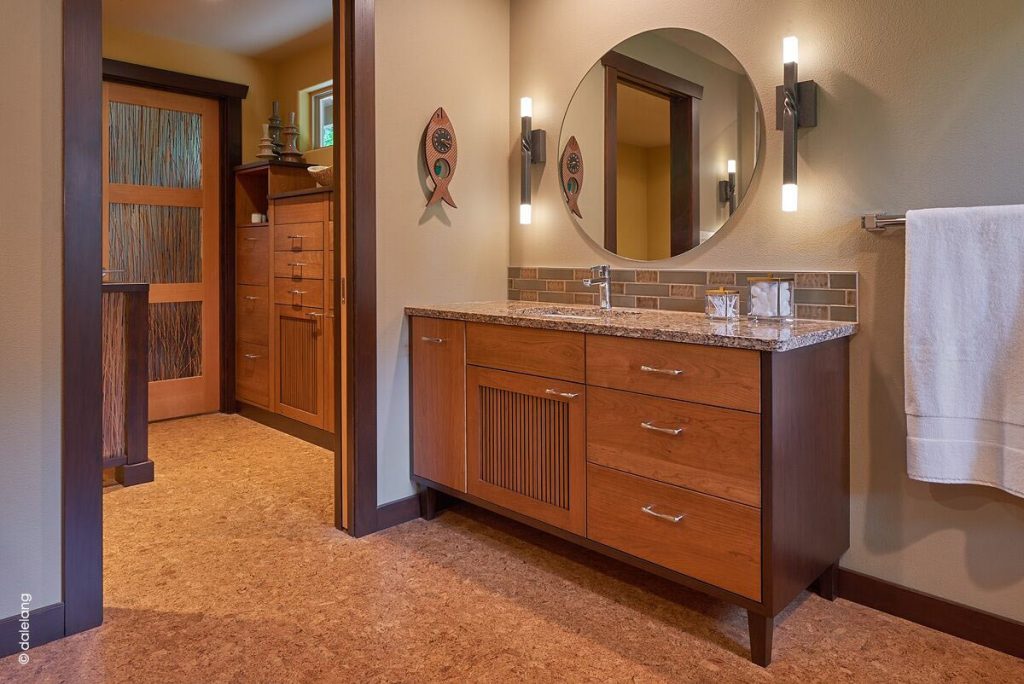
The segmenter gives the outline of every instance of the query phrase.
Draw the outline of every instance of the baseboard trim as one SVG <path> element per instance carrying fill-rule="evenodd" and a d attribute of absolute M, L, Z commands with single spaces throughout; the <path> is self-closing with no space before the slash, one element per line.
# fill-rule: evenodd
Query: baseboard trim
<path fill-rule="evenodd" d="M 30 611 L 29 616 L 29 627 L 30 646 L 33 648 L 64 637 L 64 603 L 57 603 Z M 20 615 L 14 615 L 0 620 L 0 658 L 8 656 L 21 652 L 20 628 L 22 621 Z"/>
<path fill-rule="evenodd" d="M 978 644 L 1020 658 L 1024 658 L 1024 623 L 979 610 L 907 588 L 876 578 L 841 568 L 839 572 L 839 597 Z"/>
<path fill-rule="evenodd" d="M 236 408 L 238 415 L 262 424 L 310 443 L 332 451 L 335 449 L 335 436 L 331 433 L 290 418 L 238 400 Z"/>
<path fill-rule="evenodd" d="M 415 494 L 377 507 L 377 532 L 420 517 L 419 495 Z"/>

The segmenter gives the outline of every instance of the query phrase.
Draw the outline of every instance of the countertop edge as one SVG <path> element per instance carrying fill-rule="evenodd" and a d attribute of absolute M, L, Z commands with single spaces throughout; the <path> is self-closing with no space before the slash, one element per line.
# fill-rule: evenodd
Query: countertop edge
<path fill-rule="evenodd" d="M 814 332 L 790 340 L 778 341 L 739 337 L 720 336 L 709 333 L 663 330 L 652 331 L 648 328 L 631 329 L 627 327 L 580 321 L 548 320 L 537 318 L 440 309 L 429 306 L 407 306 L 403 308 L 406 315 L 440 319 L 487 323 L 542 329 L 559 330 L 637 339 L 642 339 L 771 352 L 785 352 L 851 336 L 857 333 L 858 323 L 835 323 L 836 328 Z"/>

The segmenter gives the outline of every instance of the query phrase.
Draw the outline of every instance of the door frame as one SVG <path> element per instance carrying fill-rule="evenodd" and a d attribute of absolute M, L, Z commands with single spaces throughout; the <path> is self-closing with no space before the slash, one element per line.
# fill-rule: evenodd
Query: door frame
<path fill-rule="evenodd" d="M 221 412 L 235 413 L 234 387 L 235 383 L 235 219 L 235 189 L 233 169 L 242 162 L 242 133 L 241 102 L 248 94 L 250 86 L 190 75 L 106 58 L 102 60 L 103 81 L 217 101 L 219 113 L 219 173 L 220 177 L 219 238 L 218 242 L 220 279 L 218 290 L 220 301 L 218 321 L 220 332 L 219 367 L 219 404 Z"/>
<path fill-rule="evenodd" d="M 62 0 L 62 146 L 62 337 L 61 436 L 62 602 L 46 608 L 52 627 L 34 645 L 96 627 L 103 622 L 101 431 L 102 417 L 101 335 L 102 173 L 101 114 L 104 67 L 111 77 L 131 81 L 134 71 L 114 61 L 105 65 L 102 56 L 102 0 Z M 376 246 L 374 103 L 374 0 L 333 0 L 336 37 L 344 25 L 345 41 L 334 40 L 334 82 L 346 74 L 346 147 L 343 160 L 339 146 L 334 146 L 334 164 L 345 170 L 347 263 L 346 272 L 346 402 L 336 402 L 336 427 L 345 436 L 335 442 L 335 526 L 341 528 L 342 501 L 348 502 L 349 533 L 359 537 L 419 515 L 415 497 L 381 507 L 377 507 Z M 213 81 L 164 72 L 168 87 L 189 89 Z M 241 125 L 222 136 L 222 144 L 241 150 Z M 335 202 L 335 240 L 342 238 L 342 203 Z M 222 278 L 233 285 L 233 263 L 222 265 Z M 224 339 L 233 339 L 234 317 L 223 323 Z M 335 308 L 340 311 L 341 278 L 335 280 Z M 341 387 L 342 364 L 336 364 L 336 387 Z M 336 339 L 341 339 L 341 317 L 335 318 Z M 221 203 L 223 212 L 233 212 L 233 201 Z M 223 120 L 240 120 L 240 101 L 237 116 L 231 111 Z M 227 214 L 226 228 L 234 226 L 233 213 Z M 233 381 L 223 383 L 222 390 L 233 391 Z M 223 367 L 233 368 L 233 355 Z M 230 153 L 221 156 L 224 162 L 233 159 Z"/>

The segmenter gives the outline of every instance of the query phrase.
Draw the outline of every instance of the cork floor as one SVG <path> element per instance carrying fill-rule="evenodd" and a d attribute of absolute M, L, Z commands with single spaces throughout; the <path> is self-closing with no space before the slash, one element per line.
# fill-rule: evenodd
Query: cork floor
<path fill-rule="evenodd" d="M 418 520 L 357 541 L 332 528 L 331 454 L 237 416 L 214 415 L 153 425 L 151 451 L 157 466 L 157 483 L 105 493 L 106 622 L 95 630 L 34 649 L 26 666 L 9 657 L 0 662 L 0 682 L 483 682 L 528 681 L 607 682 L 816 681 L 1024 682 L 1024 661 L 840 600 L 833 604 L 806 593 L 776 621 L 774 664 L 765 670 L 748 662 L 744 612 L 473 508 L 452 508 L 430 523 Z"/>

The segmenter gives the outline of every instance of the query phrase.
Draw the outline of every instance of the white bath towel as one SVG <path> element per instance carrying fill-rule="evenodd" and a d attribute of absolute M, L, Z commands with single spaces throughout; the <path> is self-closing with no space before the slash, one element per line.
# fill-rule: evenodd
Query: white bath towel
<path fill-rule="evenodd" d="M 912 478 L 931 482 L 985 484 L 1024 498 L 1024 205 L 926 210 L 907 212 L 905 323 L 905 404 L 908 428 L 908 473 Z"/>

